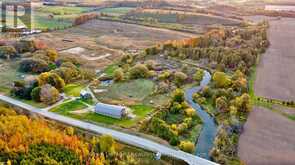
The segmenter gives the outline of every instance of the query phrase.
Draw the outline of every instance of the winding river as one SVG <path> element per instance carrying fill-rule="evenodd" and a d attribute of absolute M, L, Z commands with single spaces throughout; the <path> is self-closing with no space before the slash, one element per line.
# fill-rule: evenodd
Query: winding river
<path fill-rule="evenodd" d="M 186 90 L 185 93 L 185 98 L 188 103 L 196 110 L 200 118 L 202 119 L 203 123 L 203 127 L 202 129 L 196 145 L 196 153 L 194 153 L 198 156 L 209 160 L 211 158 L 210 157 L 209 153 L 213 146 L 214 141 L 217 131 L 217 126 L 215 122 L 213 117 L 212 117 L 206 112 L 201 108 L 201 106 L 193 101 L 193 94 L 200 91 L 203 88 L 210 83 L 211 79 L 211 74 L 207 71 L 206 70 L 203 79 L 200 84 L 200 86 L 191 88 Z"/>

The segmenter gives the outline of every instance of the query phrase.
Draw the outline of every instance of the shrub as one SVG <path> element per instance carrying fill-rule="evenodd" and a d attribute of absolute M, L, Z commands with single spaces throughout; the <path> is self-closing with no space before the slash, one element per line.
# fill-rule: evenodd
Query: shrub
<path fill-rule="evenodd" d="M 120 68 L 119 68 L 115 70 L 113 76 L 113 80 L 117 82 L 122 81 L 124 78 L 124 73 L 122 69 Z"/>
<path fill-rule="evenodd" d="M 195 147 L 193 143 L 188 141 L 181 141 L 179 145 L 179 148 L 184 151 L 189 153 L 193 153 L 195 151 Z"/>
<path fill-rule="evenodd" d="M 156 62 L 153 60 L 149 60 L 145 62 L 146 65 L 149 70 L 154 70 L 156 65 Z"/>
<path fill-rule="evenodd" d="M 185 73 L 181 72 L 177 72 L 174 74 L 174 78 L 176 85 L 180 86 L 181 85 L 185 82 L 185 79 L 186 81 L 188 77 Z"/>
<path fill-rule="evenodd" d="M 49 84 L 53 86 L 60 91 L 62 91 L 65 85 L 65 83 L 63 79 L 57 74 L 49 72 L 45 72 L 39 75 L 37 81 L 38 79 L 38 81 L 39 86 L 46 85 L 44 84 Z"/>
<path fill-rule="evenodd" d="M 147 78 L 149 75 L 149 69 L 143 64 L 136 64 L 136 65 L 132 67 L 129 71 L 129 75 L 131 79 L 143 78 Z"/>
<path fill-rule="evenodd" d="M 195 81 L 197 81 L 199 83 L 203 80 L 204 74 L 204 70 L 198 69 L 194 75 L 194 77 L 193 77 Z"/>
<path fill-rule="evenodd" d="M 231 79 L 223 72 L 215 72 L 213 76 L 213 80 L 215 84 L 218 88 L 224 88 L 228 87 L 231 83 Z"/>
<path fill-rule="evenodd" d="M 180 103 L 176 102 L 175 101 L 170 109 L 171 112 L 175 114 L 180 113 L 181 110 L 183 109 Z"/>
<path fill-rule="evenodd" d="M 49 71 L 49 67 L 47 62 L 41 59 L 37 59 L 31 58 L 29 59 L 25 59 L 20 62 L 20 65 L 19 70 L 23 72 L 40 73 L 44 72 Z"/>
<path fill-rule="evenodd" d="M 55 103 L 59 100 L 60 97 L 59 92 L 56 88 L 48 84 L 46 84 L 41 87 L 40 96 L 40 98 L 41 102 L 42 102 L 48 105 L 51 105 Z"/>
<path fill-rule="evenodd" d="M 14 47 L 10 46 L 0 46 L 0 58 L 7 59 L 9 59 L 17 57 L 17 53 Z"/>
<path fill-rule="evenodd" d="M 183 102 L 185 98 L 184 97 L 184 91 L 181 89 L 176 89 L 172 94 L 172 101 L 175 102 L 182 103 Z"/>
<path fill-rule="evenodd" d="M 80 164 L 80 161 L 79 156 L 72 151 L 63 147 L 58 145 L 44 144 L 34 144 L 29 147 L 28 153 L 24 153 L 19 155 L 17 161 L 19 162 L 16 164 L 71 164 L 76 165 Z"/>
<path fill-rule="evenodd" d="M 33 85 L 29 85 L 22 81 L 15 81 L 13 84 L 13 86 L 11 90 L 11 95 L 15 96 L 22 99 L 31 99 L 31 92 L 34 87 L 34 83 Z"/>
<path fill-rule="evenodd" d="M 37 87 L 33 89 L 31 93 L 31 96 L 34 101 L 39 102 L 41 101 L 40 96 L 41 88 L 39 87 Z"/>
<path fill-rule="evenodd" d="M 55 62 L 57 60 L 58 54 L 56 50 L 54 49 L 46 49 L 46 55 L 49 57 L 50 61 Z"/>
<path fill-rule="evenodd" d="M 168 70 L 163 72 L 158 76 L 159 81 L 160 80 L 166 80 L 170 78 L 171 74 L 172 73 Z"/>
<path fill-rule="evenodd" d="M 189 117 L 192 117 L 196 115 L 196 111 L 192 108 L 189 108 L 185 109 L 185 115 Z"/>
<path fill-rule="evenodd" d="M 35 51 L 35 46 L 34 41 L 30 40 L 21 40 L 17 42 L 16 41 L 16 45 L 15 47 L 17 51 L 18 52 L 20 53 L 31 52 Z"/>

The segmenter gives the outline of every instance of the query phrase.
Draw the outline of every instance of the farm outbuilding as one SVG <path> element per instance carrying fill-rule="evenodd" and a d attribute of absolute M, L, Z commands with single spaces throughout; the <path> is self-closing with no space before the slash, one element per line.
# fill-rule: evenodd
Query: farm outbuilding
<path fill-rule="evenodd" d="M 114 118 L 120 119 L 127 115 L 126 107 L 114 105 L 105 104 L 101 103 L 97 103 L 95 107 L 95 112 L 102 115 L 107 116 Z"/>
<path fill-rule="evenodd" d="M 85 99 L 91 99 L 92 97 L 90 93 L 84 90 L 81 90 L 80 94 L 80 98 Z"/>

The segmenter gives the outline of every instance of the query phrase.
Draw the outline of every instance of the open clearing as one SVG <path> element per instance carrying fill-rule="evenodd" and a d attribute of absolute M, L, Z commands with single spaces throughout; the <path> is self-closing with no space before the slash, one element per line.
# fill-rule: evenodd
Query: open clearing
<path fill-rule="evenodd" d="M 255 108 L 250 114 L 247 122 L 244 127 L 244 131 L 240 138 L 239 143 L 239 157 L 249 165 L 291 165 L 295 163 L 295 126 L 295 122 L 290 120 L 279 114 L 263 108 Z"/>
<path fill-rule="evenodd" d="M 143 79 L 139 79 L 137 80 L 133 80 L 125 82 L 115 83 L 107 87 L 107 91 L 105 92 L 100 93 L 96 94 L 97 98 L 98 98 L 104 102 L 111 103 L 119 102 L 126 105 L 134 103 L 139 103 L 141 102 L 153 92 L 154 88 L 154 84 L 152 81 Z"/>
<path fill-rule="evenodd" d="M 260 63 L 257 67 L 257 76 L 254 87 L 256 95 L 264 97 L 289 101 L 290 100 L 295 100 L 295 78 L 292 74 L 295 70 L 295 35 L 294 31 L 295 23 L 295 19 L 284 18 L 280 20 L 270 20 L 270 27 L 268 32 L 269 40 L 271 44 L 269 48 L 265 54 L 261 57 Z"/>
<path fill-rule="evenodd" d="M 65 30 L 51 32 L 34 35 L 30 38 L 36 38 L 45 43 L 50 47 L 56 48 L 63 56 L 69 55 L 81 58 L 81 62 L 91 68 L 100 69 L 113 63 L 115 60 L 120 58 L 123 53 L 122 51 L 130 49 L 143 49 L 168 40 L 172 40 L 188 38 L 192 37 L 192 34 L 179 32 L 163 29 L 159 29 L 136 25 L 116 22 L 97 20 L 92 20 L 82 25 Z"/>
<path fill-rule="evenodd" d="M 107 21 L 97 20 L 93 20 L 80 26 L 61 31 L 56 33 L 62 33 L 62 35 L 67 34 L 79 36 L 86 36 L 92 38 L 96 40 L 97 44 L 103 45 L 110 48 L 117 49 L 139 49 L 148 47 L 164 41 L 178 39 L 188 38 L 193 35 L 189 34 L 178 32 L 162 29 L 151 28 L 142 26 L 123 23 Z"/>

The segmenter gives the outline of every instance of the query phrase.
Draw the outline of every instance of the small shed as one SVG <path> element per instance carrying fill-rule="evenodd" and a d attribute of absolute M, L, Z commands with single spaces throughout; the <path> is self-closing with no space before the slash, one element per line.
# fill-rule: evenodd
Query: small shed
<path fill-rule="evenodd" d="M 102 115 L 107 116 L 114 118 L 120 119 L 127 115 L 126 107 L 114 105 L 107 104 L 101 103 L 97 103 L 95 107 L 95 112 Z"/>
<path fill-rule="evenodd" d="M 84 99 L 91 99 L 92 97 L 92 96 L 89 92 L 85 90 L 81 90 L 80 95 L 81 98 Z"/>

